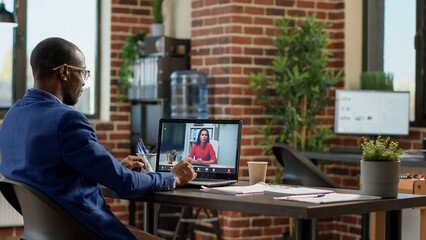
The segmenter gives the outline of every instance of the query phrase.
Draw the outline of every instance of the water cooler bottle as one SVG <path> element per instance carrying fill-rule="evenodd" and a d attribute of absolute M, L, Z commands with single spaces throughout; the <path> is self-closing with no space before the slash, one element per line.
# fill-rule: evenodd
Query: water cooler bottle
<path fill-rule="evenodd" d="M 171 118 L 179 118 L 204 119 L 208 119 L 208 96 L 207 77 L 205 73 L 197 71 L 182 70 L 173 72 L 170 77 L 171 79 Z"/>

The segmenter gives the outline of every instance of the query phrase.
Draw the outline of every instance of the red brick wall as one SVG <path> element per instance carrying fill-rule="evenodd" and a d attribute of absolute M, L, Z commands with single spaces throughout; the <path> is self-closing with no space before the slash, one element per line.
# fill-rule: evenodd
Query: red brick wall
<path fill-rule="evenodd" d="M 261 155 L 263 148 L 257 144 L 262 138 L 257 132 L 257 128 L 264 123 L 267 117 L 264 113 L 264 108 L 258 104 L 252 90 L 248 88 L 248 74 L 271 69 L 270 65 L 274 57 L 274 50 L 270 36 L 274 35 L 274 19 L 291 16 L 296 14 L 302 17 L 316 13 L 318 21 L 324 21 L 330 23 L 330 27 L 326 29 L 334 43 L 328 49 L 335 54 L 330 60 L 330 66 L 337 69 L 344 68 L 344 1 L 324 0 L 306 1 L 272 0 L 192 0 L 191 65 L 193 69 L 206 72 L 208 76 L 210 116 L 214 118 L 223 118 L 242 119 L 244 123 L 241 149 L 240 180 L 248 180 L 247 161 L 259 160 L 271 162 L 268 171 L 269 179 L 273 179 L 274 167 L 274 157 Z M 284 231 L 288 233 L 288 219 L 268 216 L 262 216 L 221 210 L 223 237 L 227 239 L 255 237 L 261 239 L 280 239 Z M 346 216 L 320 220 L 318 227 L 320 239 L 359 239 L 361 229 L 359 224 L 361 220 L 359 216 Z M 336 163 L 327 165 L 325 170 L 337 183 L 354 188 L 357 184 L 355 175 L 359 173 L 359 166 L 347 164 Z M 333 106 L 328 106 L 321 117 L 324 123 L 333 123 Z M 343 82 L 335 86 L 343 87 Z"/>
<path fill-rule="evenodd" d="M 335 54 L 330 60 L 330 66 L 340 68 L 344 67 L 344 1 L 296 1 L 274 0 L 264 1 L 246 0 L 224 1 L 206 0 L 208 1 L 196 0 L 192 2 L 193 9 L 192 13 L 191 60 L 192 68 L 198 70 L 206 72 L 208 76 L 209 86 L 209 93 L 210 115 L 215 118 L 231 118 L 242 119 L 244 123 L 243 133 L 241 174 L 243 178 L 247 176 L 247 160 L 260 160 L 265 157 L 259 155 L 263 148 L 256 145 L 262 137 L 257 134 L 256 128 L 265 122 L 264 107 L 258 104 L 252 90 L 248 88 L 248 73 L 254 73 L 269 69 L 274 56 L 274 49 L 270 38 L 274 33 L 274 19 L 294 15 L 305 16 L 316 12 L 318 21 L 326 21 L 332 25 L 327 30 L 333 43 L 328 49 Z M 333 106 L 326 108 L 326 114 L 322 115 L 323 122 L 333 123 Z M 343 86 L 343 82 L 338 85 Z"/>

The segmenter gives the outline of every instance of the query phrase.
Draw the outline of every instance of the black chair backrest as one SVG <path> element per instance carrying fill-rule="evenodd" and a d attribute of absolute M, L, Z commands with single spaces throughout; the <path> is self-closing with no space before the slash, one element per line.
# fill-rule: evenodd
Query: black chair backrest
<path fill-rule="evenodd" d="M 85 239 L 91 240 L 94 239 L 103 239 L 89 229 L 80 222 L 66 210 L 48 196 L 37 189 L 25 183 L 5 178 L 1 178 L 0 181 L 0 190 L 9 203 L 19 212 L 23 215 L 24 221 L 24 231 L 20 239 L 43 240 L 49 240 L 62 239 L 66 240 Z"/>
<path fill-rule="evenodd" d="M 17 197 L 13 188 L 13 185 L 5 182 L 9 180 L 5 178 L 0 178 L 0 191 L 4 197 L 8 202 L 16 211 L 22 215 L 22 213 L 20 205 Z"/>
<path fill-rule="evenodd" d="M 284 183 L 288 184 L 318 187 L 326 187 L 341 188 L 338 184 L 333 181 L 308 159 L 301 154 L 296 150 L 286 144 L 277 144 L 273 146 L 273 152 L 277 159 L 284 167 Z"/>

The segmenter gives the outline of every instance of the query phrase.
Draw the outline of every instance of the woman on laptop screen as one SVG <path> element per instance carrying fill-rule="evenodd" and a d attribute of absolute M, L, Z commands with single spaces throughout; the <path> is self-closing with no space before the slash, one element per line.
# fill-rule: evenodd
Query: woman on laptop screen
<path fill-rule="evenodd" d="M 203 128 L 199 131 L 196 143 L 194 144 L 188 157 L 192 158 L 192 163 L 195 164 L 216 164 L 217 161 L 216 154 L 211 143 L 210 142 L 209 133 L 207 129 Z"/>

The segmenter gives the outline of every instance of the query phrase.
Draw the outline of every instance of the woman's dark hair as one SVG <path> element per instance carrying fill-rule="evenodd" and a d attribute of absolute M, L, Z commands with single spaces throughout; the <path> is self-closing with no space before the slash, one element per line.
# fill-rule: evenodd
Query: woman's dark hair
<path fill-rule="evenodd" d="M 199 131 L 196 144 L 199 145 L 200 145 L 200 136 L 202 132 L 202 131 L 206 131 L 207 133 L 207 141 L 205 142 L 209 143 L 209 133 L 207 129 L 205 128 L 203 128 Z"/>

